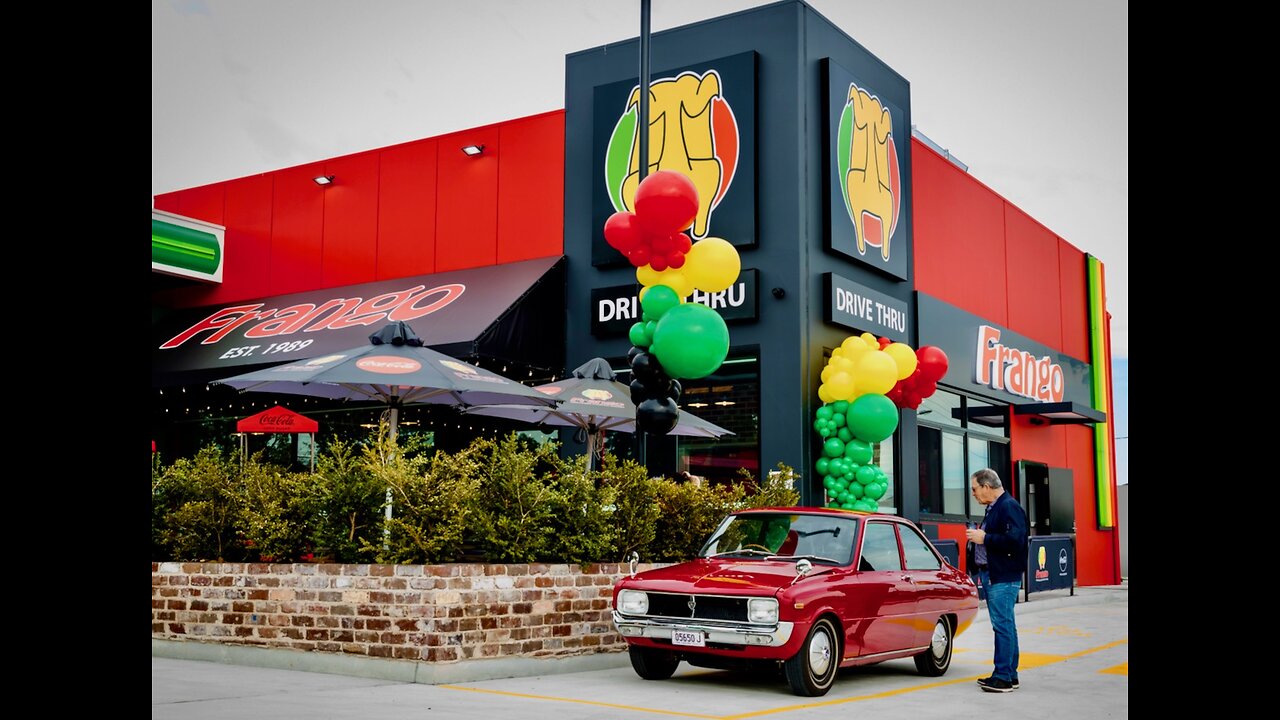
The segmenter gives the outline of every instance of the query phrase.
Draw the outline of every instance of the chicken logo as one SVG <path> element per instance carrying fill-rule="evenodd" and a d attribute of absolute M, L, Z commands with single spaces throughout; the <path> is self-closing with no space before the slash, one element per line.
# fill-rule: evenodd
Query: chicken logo
<path fill-rule="evenodd" d="M 867 244 L 881 249 L 881 258 L 887 262 L 890 257 L 890 241 L 896 229 L 901 205 L 901 177 L 891 115 L 878 97 L 851 83 L 839 123 L 837 151 L 838 180 L 849 217 L 853 223 L 858 253 L 865 256 Z"/>
<path fill-rule="evenodd" d="M 708 236 L 712 214 L 731 186 L 738 162 L 739 130 L 732 108 L 721 92 L 721 80 L 716 70 L 703 73 L 683 72 L 676 76 L 650 82 L 649 171 L 672 170 L 688 176 L 697 189 L 700 205 L 689 234 L 698 239 Z M 634 196 L 640 180 L 638 126 L 640 89 L 637 85 L 630 94 L 625 111 L 618 121 L 610 138 L 605 161 L 605 180 L 611 203 L 616 211 L 634 212 Z"/>

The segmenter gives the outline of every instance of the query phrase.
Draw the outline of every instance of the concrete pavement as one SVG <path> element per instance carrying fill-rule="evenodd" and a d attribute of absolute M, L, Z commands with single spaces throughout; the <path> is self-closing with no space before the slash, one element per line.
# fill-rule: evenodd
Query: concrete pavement
<path fill-rule="evenodd" d="M 599 658 L 604 668 L 576 671 L 566 663 L 553 674 L 495 679 L 437 680 L 440 684 L 295 670 L 166 657 L 152 653 L 152 719 L 223 720 L 227 717 L 289 719 L 376 717 L 380 720 L 429 717 L 472 718 L 533 718 L 554 714 L 558 720 L 655 716 L 731 719 L 772 715 L 814 718 L 904 716 L 917 720 L 994 713 L 1040 720 L 1127 717 L 1128 585 L 1077 589 L 1073 598 L 1065 590 L 1036 594 L 1016 607 L 1020 643 L 1022 688 L 1010 694 L 983 693 L 973 680 L 990 674 L 993 637 L 985 611 L 958 638 L 950 672 L 938 679 L 918 676 L 910 659 L 842 671 L 830 694 L 816 699 L 793 696 L 782 678 L 701 669 L 682 664 L 675 677 L 665 681 L 643 681 L 632 672 L 623 653 Z M 313 656 L 319 653 L 285 653 Z"/>

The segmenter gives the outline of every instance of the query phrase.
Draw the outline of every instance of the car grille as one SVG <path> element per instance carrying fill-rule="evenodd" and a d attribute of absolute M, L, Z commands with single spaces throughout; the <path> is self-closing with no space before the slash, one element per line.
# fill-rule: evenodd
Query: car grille
<path fill-rule="evenodd" d="M 747 613 L 748 598 L 719 596 L 660 593 L 649 592 L 649 616 L 685 619 L 717 620 L 721 621 L 746 622 L 748 618 Z M 691 598 L 696 600 L 693 608 L 689 607 Z"/>

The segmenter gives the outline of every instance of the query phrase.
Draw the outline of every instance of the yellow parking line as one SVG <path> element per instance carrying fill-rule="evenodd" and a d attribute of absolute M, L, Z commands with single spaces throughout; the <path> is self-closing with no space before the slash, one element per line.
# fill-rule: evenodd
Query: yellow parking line
<path fill-rule="evenodd" d="M 682 712 L 561 697 L 540 695 L 449 685 L 436 686 L 441 688 L 499 695 L 521 698 L 565 702 L 680 717 L 701 718 L 708 720 L 739 720 L 811 708 L 832 706 L 861 701 L 884 698 L 929 689 L 974 681 L 986 675 L 974 675 L 853 697 L 778 707 L 734 715 L 723 716 Z M 1026 667 L 1037 667 L 1079 657 L 1128 643 L 1127 638 L 1067 655 L 1026 654 L 1022 656 L 1035 655 L 1034 663 Z M 1127 663 L 1107 669 L 1102 672 L 1127 675 Z"/>
<path fill-rule="evenodd" d="M 440 685 L 436 687 L 442 688 L 523 698 L 565 702 L 590 705 L 642 712 L 653 713 L 679 717 L 702 718 L 709 720 L 721 720 L 720 716 L 680 712 L 583 700 L 552 696 L 547 696 L 449 685 Z"/>

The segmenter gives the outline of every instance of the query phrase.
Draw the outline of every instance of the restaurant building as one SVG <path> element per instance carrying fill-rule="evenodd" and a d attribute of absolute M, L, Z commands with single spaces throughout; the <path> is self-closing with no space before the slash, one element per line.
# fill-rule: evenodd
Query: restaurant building
<path fill-rule="evenodd" d="M 915 411 L 903 409 L 897 433 L 880 445 L 878 462 L 893 480 L 880 505 L 921 523 L 930 536 L 963 541 L 964 523 L 983 514 L 968 492 L 968 474 L 993 466 L 1029 512 L 1033 534 L 1073 535 L 1080 585 L 1120 582 L 1110 415 L 1108 323 L 1103 266 L 1001 197 L 912 128 L 909 83 L 803 2 L 789 0 L 653 35 L 651 48 L 650 164 L 655 169 L 684 168 L 703 202 L 690 235 L 723 238 L 737 247 L 743 268 L 736 284 L 725 292 L 691 297 L 721 312 L 730 329 L 730 356 L 713 376 L 686 382 L 680 407 L 735 433 L 722 439 L 649 437 L 640 451 L 632 435 L 613 433 L 606 438 L 614 452 L 641 455 L 654 475 L 683 471 L 731 482 L 742 467 L 757 477 L 781 462 L 801 472 L 802 504 L 822 504 L 824 491 L 813 468 L 822 446 L 812 427 L 821 369 L 846 336 L 867 332 L 918 347 L 937 345 L 951 361 L 937 392 Z M 597 355 L 625 374 L 629 327 L 637 318 L 635 270 L 603 239 L 603 222 L 625 203 L 625 187 L 635 173 L 637 39 L 567 56 L 565 109 L 157 196 L 153 216 L 153 428 L 161 453 L 187 454 L 212 437 L 233 432 L 236 420 L 278 404 L 320 421 L 320 434 L 376 421 L 378 409 L 286 396 L 254 398 L 208 382 L 272 364 L 356 346 L 389 320 L 405 319 L 430 347 L 529 384 L 548 383 Z M 432 406 L 408 406 L 401 417 L 405 431 L 429 432 L 439 448 L 456 448 L 478 434 L 530 428 Z M 157 233 L 206 247 L 199 261 L 180 257 L 156 268 Z M 583 451 L 565 431 L 566 452 Z"/>

